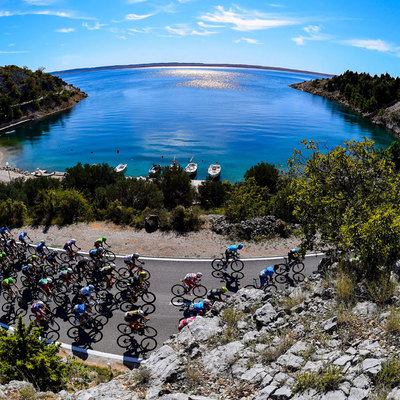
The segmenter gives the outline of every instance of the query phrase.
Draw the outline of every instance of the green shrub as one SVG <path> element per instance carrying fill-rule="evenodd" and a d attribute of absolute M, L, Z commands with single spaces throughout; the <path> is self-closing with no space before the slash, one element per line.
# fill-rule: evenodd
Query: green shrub
<path fill-rule="evenodd" d="M 400 333 L 400 311 L 398 310 L 394 307 L 390 307 L 390 313 L 387 319 L 386 326 L 386 333 L 389 335 L 399 335 Z"/>
<path fill-rule="evenodd" d="M 382 364 L 382 368 L 381 369 L 376 376 L 375 381 L 376 384 L 382 386 L 390 388 L 394 388 L 395 387 L 400 386 L 400 360 L 396 358 L 390 358 Z"/>
<path fill-rule="evenodd" d="M 206 180 L 198 187 L 200 206 L 206 209 L 215 208 L 221 207 L 224 203 L 230 186 L 230 182 L 224 182 L 212 180 Z"/>
<path fill-rule="evenodd" d="M 171 218 L 171 222 L 173 229 L 179 232 L 187 232 L 195 230 L 199 230 L 201 222 L 200 220 L 199 213 L 198 209 L 195 208 L 186 210 L 183 206 L 177 206 L 172 212 Z"/>
<path fill-rule="evenodd" d="M 396 284 L 390 277 L 390 273 L 382 273 L 376 277 L 377 278 L 366 283 L 371 299 L 376 302 L 380 304 L 384 304 L 388 303 L 391 298 L 395 293 L 396 288 Z"/>
<path fill-rule="evenodd" d="M 0 331 L 0 382 L 4 384 L 14 380 L 23 380 L 31 382 L 34 386 L 42 391 L 52 391 L 56 392 L 64 388 L 66 383 L 66 376 L 69 368 L 66 363 L 61 362 L 61 358 L 58 354 L 59 344 L 49 344 L 39 339 L 41 333 L 40 329 L 35 328 L 32 322 L 28 327 L 22 322 L 22 318 L 20 315 L 14 334 L 9 334 L 5 331 Z"/>
<path fill-rule="evenodd" d="M 223 333 L 222 340 L 223 343 L 226 343 L 234 341 L 238 339 L 240 335 L 240 333 L 237 328 L 238 323 L 244 316 L 243 312 L 237 310 L 231 307 L 230 308 L 226 308 L 223 312 L 221 316 L 222 321 L 226 326 Z"/>
<path fill-rule="evenodd" d="M 317 372 L 305 372 L 298 375 L 296 384 L 292 390 L 296 393 L 301 393 L 310 389 L 314 389 L 320 392 L 326 392 L 338 389 L 339 384 L 341 379 L 341 374 L 342 368 L 334 366 L 325 366 Z"/>
<path fill-rule="evenodd" d="M 133 208 L 129 207 L 122 206 L 120 200 L 114 200 L 108 207 L 105 214 L 106 218 L 117 224 L 123 224 L 128 225 L 133 224 L 135 218 L 135 214 Z"/>
<path fill-rule="evenodd" d="M 94 384 L 98 384 L 108 382 L 116 376 L 110 368 L 96 365 L 91 365 L 80 362 L 74 359 L 68 359 L 69 370 L 68 375 L 68 379 L 71 385 L 76 389 L 88 388 L 90 386 Z M 115 374 L 119 376 L 119 373 Z"/>
<path fill-rule="evenodd" d="M 15 227 L 19 227 L 23 225 L 25 220 L 27 216 L 27 209 L 24 203 L 17 201 L 13 201 L 9 199 L 5 201 L 0 201 L 0 219 L 1 223 L 10 227 L 10 228 Z"/>
<path fill-rule="evenodd" d="M 354 285 L 351 276 L 345 272 L 341 271 L 338 275 L 336 282 L 337 296 L 338 302 L 346 305 L 350 305 L 354 300 Z"/>
<path fill-rule="evenodd" d="M 260 187 L 267 187 L 270 193 L 274 194 L 277 192 L 277 188 L 279 179 L 279 170 L 272 164 L 261 162 L 247 170 L 244 176 L 246 181 L 252 177 L 255 179 L 255 183 Z"/>

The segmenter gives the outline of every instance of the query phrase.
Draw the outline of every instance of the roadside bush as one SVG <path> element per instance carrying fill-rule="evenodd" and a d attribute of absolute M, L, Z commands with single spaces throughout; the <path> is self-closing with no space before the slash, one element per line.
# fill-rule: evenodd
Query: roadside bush
<path fill-rule="evenodd" d="M 57 392 L 64 388 L 66 383 L 66 376 L 69 368 L 66 363 L 61 362 L 61 358 L 58 354 L 59 344 L 49 344 L 39 339 L 42 330 L 35 328 L 32 322 L 28 327 L 22 322 L 22 318 L 20 315 L 14 334 L 8 334 L 3 329 L 0 333 L 0 382 L 4 384 L 14 380 L 23 380 L 31 382 L 36 388 L 42 391 L 52 391 Z"/>
<path fill-rule="evenodd" d="M 190 209 L 186 209 L 182 206 L 178 206 L 172 211 L 171 220 L 171 224 L 174 229 L 179 232 L 183 232 L 196 231 L 200 229 L 200 225 L 201 223 L 199 214 L 199 210 L 195 208 Z"/>
<path fill-rule="evenodd" d="M 227 192 L 231 186 L 229 182 L 225 182 L 210 180 L 206 180 L 198 187 L 200 206 L 206 209 L 215 208 L 221 207 L 224 203 L 227 196 Z"/>
<path fill-rule="evenodd" d="M 5 201 L 0 201 L 0 220 L 2 224 L 6 225 L 11 228 L 14 227 L 19 227 L 23 225 L 25 220 L 27 216 L 27 209 L 24 203 L 17 201 L 13 201 L 9 199 Z"/>
<path fill-rule="evenodd" d="M 249 178 L 253 177 L 257 185 L 261 187 L 267 187 L 270 193 L 274 194 L 277 192 L 277 188 L 279 180 L 279 170 L 272 164 L 261 162 L 247 170 L 244 176 L 246 182 Z"/>
<path fill-rule="evenodd" d="M 106 219 L 110 220 L 117 224 L 122 224 L 129 225 L 133 223 L 135 215 L 133 208 L 129 207 L 122 206 L 121 202 L 118 199 L 109 204 L 105 214 Z"/>
<path fill-rule="evenodd" d="M 90 219 L 90 207 L 87 201 L 80 192 L 74 189 L 69 190 L 59 190 L 54 192 L 55 209 L 56 219 L 55 223 L 62 225 L 66 224 L 70 224 L 74 222 L 86 220 Z"/>
<path fill-rule="evenodd" d="M 385 304 L 389 302 L 391 298 L 395 293 L 396 288 L 396 284 L 391 278 L 389 273 L 383 272 L 374 279 L 366 283 L 368 290 L 371 299 L 377 303 L 381 304 Z"/>

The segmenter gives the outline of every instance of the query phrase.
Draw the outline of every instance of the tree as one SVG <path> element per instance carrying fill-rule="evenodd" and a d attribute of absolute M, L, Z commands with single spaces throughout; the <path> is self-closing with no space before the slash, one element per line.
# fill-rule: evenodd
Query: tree
<path fill-rule="evenodd" d="M 22 318 L 20 315 L 14 334 L 8 334 L 2 329 L 0 333 L 0 380 L 2 384 L 7 383 L 12 380 L 25 380 L 30 382 L 38 389 L 42 391 L 58 391 L 64 388 L 65 384 L 65 377 L 69 367 L 66 363 L 61 362 L 61 358 L 58 354 L 60 344 L 50 344 L 40 339 L 41 330 L 34 327 L 33 321 L 28 327 L 22 322 Z"/>
<path fill-rule="evenodd" d="M 400 258 L 400 179 L 395 170 L 395 164 L 374 147 L 374 142 L 366 139 L 359 142 L 349 141 L 325 153 L 320 150 L 318 143 L 303 141 L 309 155 L 304 156 L 301 150 L 295 150 L 293 158 L 289 162 L 289 174 L 293 177 L 291 198 L 294 208 L 294 212 L 302 227 L 303 233 L 303 241 L 302 245 L 304 249 L 318 249 L 331 248 L 337 258 L 347 259 L 356 254 L 362 256 L 363 274 L 370 277 L 380 270 L 389 271 L 394 262 Z"/>
<path fill-rule="evenodd" d="M 198 189 L 199 195 L 200 205 L 206 209 L 221 207 L 224 203 L 227 196 L 227 191 L 229 190 L 230 184 L 229 182 L 224 182 L 212 180 L 206 180 L 199 185 Z"/>
<path fill-rule="evenodd" d="M 261 162 L 247 170 L 244 176 L 245 180 L 247 180 L 251 177 L 254 177 L 257 185 L 261 187 L 267 187 L 272 194 L 275 194 L 277 190 L 277 185 L 279 181 L 279 170 L 272 164 Z"/>

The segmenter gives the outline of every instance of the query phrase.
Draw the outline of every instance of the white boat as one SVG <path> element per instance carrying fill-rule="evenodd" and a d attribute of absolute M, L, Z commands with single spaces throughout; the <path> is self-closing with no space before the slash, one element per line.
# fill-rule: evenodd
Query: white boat
<path fill-rule="evenodd" d="M 159 171 L 161 171 L 161 165 L 153 164 L 153 165 L 149 170 L 149 175 L 155 174 Z"/>
<path fill-rule="evenodd" d="M 191 177 L 195 177 L 197 173 L 197 169 L 198 167 L 197 163 L 193 162 L 192 163 L 193 158 L 193 156 L 189 163 L 185 168 L 185 172 Z"/>
<path fill-rule="evenodd" d="M 115 171 L 118 172 L 125 172 L 127 168 L 127 164 L 119 164 L 116 168 L 115 166 Z"/>
<path fill-rule="evenodd" d="M 171 165 L 170 163 L 170 167 L 178 167 L 179 165 L 178 161 L 174 155 L 174 160 L 173 158 Z"/>
<path fill-rule="evenodd" d="M 47 170 L 43 170 L 39 168 L 36 168 L 36 170 L 32 172 L 31 171 L 31 175 L 38 176 L 48 176 L 50 175 Z"/>
<path fill-rule="evenodd" d="M 221 171 L 221 165 L 217 164 L 211 164 L 208 169 L 208 174 L 211 179 L 216 179 L 220 177 Z"/>

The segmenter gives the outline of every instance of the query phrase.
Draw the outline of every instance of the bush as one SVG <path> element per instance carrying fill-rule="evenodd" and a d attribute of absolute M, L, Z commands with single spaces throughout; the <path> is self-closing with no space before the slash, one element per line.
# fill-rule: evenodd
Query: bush
<path fill-rule="evenodd" d="M 378 374 L 376 375 L 375 382 L 378 385 L 390 388 L 394 388 L 395 387 L 400 386 L 400 360 L 395 358 L 391 358 L 382 364 L 382 367 Z"/>
<path fill-rule="evenodd" d="M 42 391 L 52 391 L 57 392 L 65 387 L 66 381 L 66 376 L 69 368 L 66 364 L 61 362 L 61 358 L 58 354 L 59 344 L 49 344 L 39 339 L 41 333 L 40 329 L 34 328 L 34 322 L 27 326 L 22 322 L 22 318 L 20 315 L 14 334 L 9 334 L 5 331 L 0 331 L 0 380 L 2 384 L 8 383 L 12 380 L 23 380 L 31 382 L 34 386 Z"/>
<path fill-rule="evenodd" d="M 129 225 L 133 223 L 135 216 L 133 208 L 129 207 L 122 206 L 121 202 L 118 200 L 116 200 L 110 204 L 107 209 L 105 215 L 106 219 L 110 220 L 117 224 L 122 224 Z"/>
<path fill-rule="evenodd" d="M 400 311 L 398 310 L 394 307 L 390 307 L 390 313 L 387 319 L 386 326 L 386 333 L 389 335 L 399 335 L 400 333 Z"/>
<path fill-rule="evenodd" d="M 212 180 L 205 180 L 198 188 L 200 205 L 205 209 L 216 208 L 221 207 L 224 203 L 230 186 L 230 182 L 224 182 Z"/>
<path fill-rule="evenodd" d="M 337 298 L 338 302 L 346 305 L 350 305 L 354 300 L 354 285 L 351 276 L 342 271 L 338 275 L 336 282 Z"/>
<path fill-rule="evenodd" d="M 199 230 L 201 221 L 200 222 L 199 212 L 197 208 L 187 210 L 182 206 L 178 206 L 173 210 L 171 218 L 171 222 L 173 229 L 179 232 L 187 232 L 195 230 Z"/>
<path fill-rule="evenodd" d="M 389 302 L 391 298 L 395 293 L 396 288 L 396 284 L 391 278 L 389 273 L 382 272 L 381 274 L 377 276 L 375 280 L 370 281 L 366 283 L 368 290 L 369 294 L 372 300 L 380 304 L 385 304 Z"/>
<path fill-rule="evenodd" d="M 296 393 L 301 393 L 310 389 L 315 389 L 321 392 L 326 392 L 338 389 L 341 378 L 340 376 L 342 368 L 333 366 L 325 366 L 316 373 L 312 372 L 306 372 L 299 374 L 297 378 L 297 382 L 293 390 Z"/>
<path fill-rule="evenodd" d="M 27 209 L 24 203 L 17 201 L 13 201 L 9 199 L 5 201 L 0 201 L 0 220 L 3 225 L 6 225 L 11 228 L 14 227 L 19 227 L 23 225 L 25 220 L 27 216 Z"/>
<path fill-rule="evenodd" d="M 272 194 L 276 194 L 279 178 L 279 170 L 273 165 L 265 162 L 261 162 L 247 170 L 244 176 L 246 182 L 249 178 L 253 177 L 257 185 L 261 187 L 267 187 Z"/>

